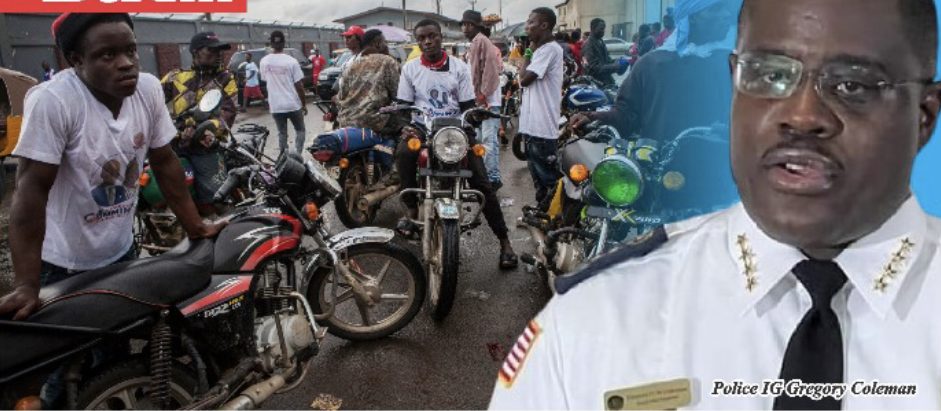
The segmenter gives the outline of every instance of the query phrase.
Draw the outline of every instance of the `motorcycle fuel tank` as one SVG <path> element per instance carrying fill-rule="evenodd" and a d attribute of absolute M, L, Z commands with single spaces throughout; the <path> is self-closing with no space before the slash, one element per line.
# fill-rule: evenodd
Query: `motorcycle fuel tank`
<path fill-rule="evenodd" d="M 279 253 L 292 250 L 298 247 L 301 239 L 302 227 L 301 221 L 294 217 L 280 213 L 280 210 L 274 208 L 269 210 L 259 209 L 257 214 L 248 215 L 234 220 L 220 233 L 216 243 L 214 266 L 214 272 L 225 273 L 253 271 L 266 259 Z"/>

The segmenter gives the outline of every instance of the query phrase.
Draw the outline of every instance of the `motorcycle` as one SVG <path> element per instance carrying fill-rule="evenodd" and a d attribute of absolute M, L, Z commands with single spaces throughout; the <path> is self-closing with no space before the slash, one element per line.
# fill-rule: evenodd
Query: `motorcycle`
<path fill-rule="evenodd" d="M 560 131 L 559 142 L 563 143 L 571 137 L 571 130 L 567 126 L 571 117 L 578 113 L 610 110 L 615 101 L 617 90 L 612 87 L 604 87 L 598 82 L 589 76 L 580 76 L 573 79 L 563 92 L 563 98 L 561 106 L 561 115 L 558 122 Z M 514 154 L 520 161 L 526 161 L 525 142 L 521 135 L 517 134 L 513 139 L 512 148 Z"/>
<path fill-rule="evenodd" d="M 317 136 L 309 150 L 312 156 L 326 167 L 338 169 L 337 178 L 344 192 L 336 201 L 336 211 L 341 222 L 348 228 L 365 227 L 373 222 L 383 201 L 395 195 L 399 189 L 399 184 L 393 171 L 394 165 L 393 158 L 397 138 L 382 136 L 369 129 L 346 127 Z"/>
<path fill-rule="evenodd" d="M 248 167 L 268 181 L 255 203 L 240 207 L 226 217 L 229 222 L 216 239 L 187 240 L 163 255 L 90 271 L 41 289 L 42 307 L 25 321 L 0 321 L 0 407 L 37 406 L 36 393 L 51 371 L 58 369 L 64 373 L 66 409 L 250 409 L 259 407 L 269 396 L 296 388 L 306 378 L 311 359 L 316 355 L 327 332 L 348 339 L 372 339 L 388 335 L 405 326 L 421 308 L 426 283 L 418 259 L 404 249 L 391 243 L 393 231 L 380 229 L 356 229 L 330 236 L 318 211 L 339 195 L 341 188 L 319 166 L 288 153 L 273 165 L 255 164 Z M 354 324 L 343 316 L 355 311 L 363 320 Z M 300 261 L 304 269 L 298 276 L 296 262 Z M 237 185 L 227 181 L 226 190 Z"/>
<path fill-rule="evenodd" d="M 554 190 L 550 193 L 551 203 L 540 208 L 525 207 L 521 223 L 529 229 L 536 243 L 536 253 L 523 255 L 521 259 L 546 276 L 551 289 L 555 292 L 555 280 L 616 247 L 620 243 L 646 234 L 658 226 L 722 208 L 734 201 L 734 193 L 711 185 L 709 181 L 718 181 L 721 176 L 709 174 L 709 169 L 728 170 L 720 167 L 699 167 L 702 162 L 694 159 L 704 156 L 727 156 L 728 142 L 719 136 L 728 135 L 723 125 L 691 128 L 661 146 L 652 140 L 635 137 L 622 138 L 615 128 L 595 122 L 585 126 L 589 133 L 569 140 L 560 146 L 558 157 L 563 176 Z"/>
<path fill-rule="evenodd" d="M 199 104 L 181 115 L 177 122 L 182 127 L 189 127 L 197 124 L 194 135 L 201 136 L 207 131 L 221 127 L 226 136 L 225 140 L 231 140 L 233 144 L 223 145 L 224 163 L 226 170 L 231 170 L 251 163 L 262 158 L 270 131 L 265 127 L 253 123 L 241 124 L 233 134 L 224 122 L 211 120 L 221 107 L 222 93 L 217 90 L 211 90 L 204 95 Z M 138 211 L 135 217 L 135 243 L 140 251 L 145 250 L 152 256 L 168 251 L 183 240 L 184 233 L 174 214 L 169 210 L 154 173 L 147 163 L 139 179 Z M 195 196 L 193 168 L 186 158 L 179 159 L 186 175 L 185 183 L 190 191 L 191 196 Z M 247 198 L 252 190 L 248 187 L 242 187 L 232 193 L 237 200 Z M 236 147 L 243 147 L 242 151 L 233 150 Z"/>
<path fill-rule="evenodd" d="M 422 121 L 413 121 L 411 134 L 407 136 L 406 144 L 410 151 L 419 153 L 418 162 L 419 188 L 402 189 L 398 195 L 412 194 L 417 195 L 420 203 L 418 219 L 411 221 L 422 228 L 421 239 L 424 262 L 428 276 L 428 305 L 432 318 L 438 321 L 442 320 L 450 313 L 456 295 L 461 233 L 481 225 L 480 216 L 484 206 L 485 198 L 483 193 L 469 188 L 467 180 L 474 176 L 468 168 L 468 155 L 484 156 L 487 150 L 480 144 L 471 147 L 467 131 L 478 126 L 469 122 L 468 117 L 489 118 L 498 118 L 502 116 L 483 108 L 473 108 L 463 113 L 460 118 L 430 118 L 420 107 L 400 105 L 381 109 L 384 113 L 407 112 L 421 116 Z M 479 203 L 473 211 L 466 203 Z"/>
<path fill-rule="evenodd" d="M 509 143 L 509 138 L 506 136 L 513 136 L 517 134 L 517 124 L 513 124 L 513 117 L 519 117 L 521 87 L 519 83 L 517 69 L 511 65 L 506 65 L 500 77 L 500 87 L 502 95 L 501 113 L 504 117 L 501 121 L 501 127 L 500 132 L 501 144 L 505 145 Z"/>

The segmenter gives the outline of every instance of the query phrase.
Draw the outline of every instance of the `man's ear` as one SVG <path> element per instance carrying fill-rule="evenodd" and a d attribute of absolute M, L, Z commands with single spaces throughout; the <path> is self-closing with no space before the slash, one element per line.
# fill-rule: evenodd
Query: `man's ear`
<path fill-rule="evenodd" d="M 941 82 L 930 83 L 926 88 L 920 105 L 919 134 L 919 150 L 925 147 L 928 143 L 936 127 L 939 114 L 939 110 L 941 110 Z"/>

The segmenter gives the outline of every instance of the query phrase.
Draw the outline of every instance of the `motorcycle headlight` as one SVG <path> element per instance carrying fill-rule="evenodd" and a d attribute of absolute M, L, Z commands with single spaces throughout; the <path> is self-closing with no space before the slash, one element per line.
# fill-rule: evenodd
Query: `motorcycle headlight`
<path fill-rule="evenodd" d="M 446 127 L 441 130 L 434 136 L 433 143 L 433 148 L 436 158 L 445 163 L 452 164 L 456 163 L 461 160 L 466 156 L 468 148 L 468 140 L 464 132 L 455 127 Z"/>
<path fill-rule="evenodd" d="M 643 191 L 643 173 L 637 164 L 629 159 L 622 156 L 613 156 L 599 163 L 591 175 L 591 182 L 598 195 L 611 206 L 618 207 L 624 207 L 634 203 L 639 199 Z"/>

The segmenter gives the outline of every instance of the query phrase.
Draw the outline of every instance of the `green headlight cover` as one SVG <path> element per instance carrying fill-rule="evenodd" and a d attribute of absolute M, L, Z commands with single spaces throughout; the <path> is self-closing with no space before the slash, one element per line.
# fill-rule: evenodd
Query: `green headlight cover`
<path fill-rule="evenodd" d="M 597 166 L 592 174 L 592 183 L 599 196 L 609 204 L 616 207 L 623 207 L 632 204 L 638 200 L 643 190 L 643 178 L 639 167 L 631 161 L 621 156 L 617 156 L 606 159 Z"/>

